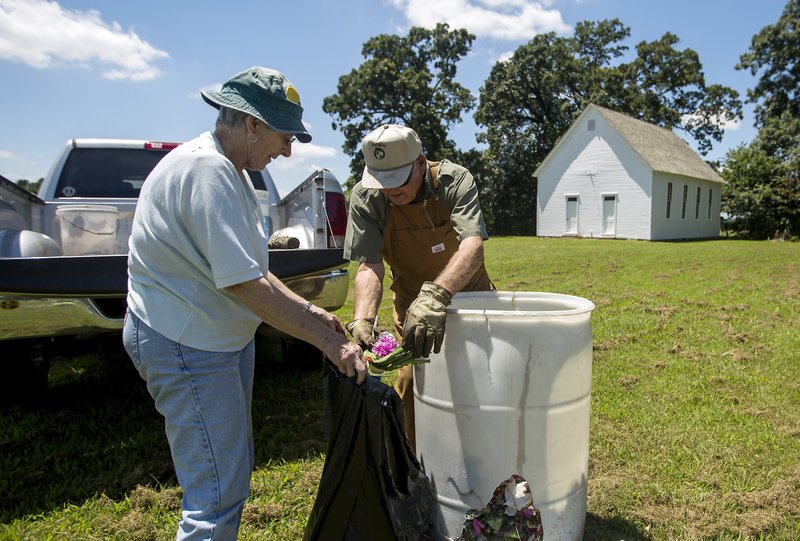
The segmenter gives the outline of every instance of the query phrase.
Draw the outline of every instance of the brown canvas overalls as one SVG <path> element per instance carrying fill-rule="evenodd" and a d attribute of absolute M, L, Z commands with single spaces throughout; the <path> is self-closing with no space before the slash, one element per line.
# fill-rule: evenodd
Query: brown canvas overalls
<path fill-rule="evenodd" d="M 387 221 L 384 233 L 384 256 L 390 267 L 392 275 L 391 289 L 394 293 L 394 323 L 397 331 L 402 337 L 402 326 L 407 311 L 425 281 L 433 281 L 440 274 L 459 247 L 459 241 L 450 219 L 450 213 L 438 195 L 439 191 L 438 171 L 440 162 L 429 162 L 432 188 L 435 195 L 422 202 L 399 206 L 389 205 L 387 212 Z M 398 370 L 395 387 L 403 403 L 407 434 L 410 443 L 415 449 L 415 432 L 413 386 L 413 367 L 407 366 Z M 495 289 L 482 263 L 461 291 L 486 291 Z"/>

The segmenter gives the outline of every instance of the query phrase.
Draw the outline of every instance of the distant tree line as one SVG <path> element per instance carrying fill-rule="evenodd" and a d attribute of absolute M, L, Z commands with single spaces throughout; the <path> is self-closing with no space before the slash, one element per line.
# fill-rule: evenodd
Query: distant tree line
<path fill-rule="evenodd" d="M 25 179 L 21 179 L 15 182 L 17 185 L 26 190 L 34 194 L 37 194 L 41 185 L 43 181 L 43 177 L 36 181 L 30 181 Z"/>
<path fill-rule="evenodd" d="M 433 29 L 411 28 L 407 36 L 379 35 L 367 41 L 361 50 L 365 62 L 339 79 L 336 93 L 324 99 L 323 110 L 333 117 L 332 125 L 345 135 L 344 152 L 351 157 L 349 187 L 360 177 L 364 163 L 359 149 L 362 136 L 382 123 L 402 123 L 415 128 L 431 159 L 451 159 L 469 168 L 477 180 L 489 232 L 499 235 L 535 235 L 536 183 L 532 174 L 582 110 L 591 102 L 675 131 L 692 140 L 703 156 L 721 139 L 725 122 L 742 120 L 742 103 L 735 89 L 706 82 L 698 54 L 690 49 L 678 50 L 678 37 L 668 32 L 653 42 L 639 42 L 630 54 L 626 43 L 631 31 L 617 19 L 578 23 L 572 38 L 542 33 L 516 49 L 509 59 L 495 63 L 477 98 L 455 80 L 458 62 L 469 53 L 475 36 L 462 29 L 451 30 L 447 24 L 439 24 Z M 798 235 L 798 157 L 800 120 L 798 95 L 798 0 L 789 0 L 779 21 L 761 30 L 737 67 L 759 75 L 758 84 L 748 92 L 748 101 L 756 104 L 758 138 L 749 145 L 730 151 L 724 164 L 716 164 L 727 181 L 723 204 L 727 228 L 743 235 L 759 238 Z M 458 149 L 447 133 L 473 109 L 481 149 Z"/>

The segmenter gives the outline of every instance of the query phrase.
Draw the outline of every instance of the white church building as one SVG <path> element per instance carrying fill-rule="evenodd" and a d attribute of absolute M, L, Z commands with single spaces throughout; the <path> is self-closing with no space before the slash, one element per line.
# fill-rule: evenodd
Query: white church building
<path fill-rule="evenodd" d="M 671 131 L 595 105 L 588 105 L 533 174 L 538 180 L 537 209 L 537 236 L 552 237 L 574 236 L 579 237 L 666 240 L 712 238 L 719 237 L 721 193 L 724 180 L 695 152 Z"/>

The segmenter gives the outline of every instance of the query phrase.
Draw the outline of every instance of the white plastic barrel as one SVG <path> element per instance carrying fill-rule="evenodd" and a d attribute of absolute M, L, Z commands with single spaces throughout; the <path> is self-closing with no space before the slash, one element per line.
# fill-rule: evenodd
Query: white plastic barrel
<path fill-rule="evenodd" d="M 59 223 L 62 249 L 64 255 L 79 255 L 112 254 L 117 252 L 118 211 L 116 207 L 104 205 L 86 205 L 80 206 L 64 205 L 56 209 L 56 216 Z"/>
<path fill-rule="evenodd" d="M 532 489 L 534 504 L 541 510 L 545 541 L 582 540 L 586 513 L 592 356 L 591 313 L 595 305 L 586 299 L 561 294 L 530 292 L 470 292 L 455 294 L 448 310 L 445 338 L 440 353 L 431 355 L 431 363 L 414 366 L 417 453 L 436 493 L 435 538 L 440 541 L 459 537 L 467 509 L 485 507 L 498 485 L 515 473 L 524 477 Z"/>

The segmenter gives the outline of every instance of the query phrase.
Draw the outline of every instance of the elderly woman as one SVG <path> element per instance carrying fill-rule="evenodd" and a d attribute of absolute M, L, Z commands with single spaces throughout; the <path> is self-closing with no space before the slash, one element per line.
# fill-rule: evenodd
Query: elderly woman
<path fill-rule="evenodd" d="M 262 321 L 318 347 L 342 372 L 363 382 L 366 372 L 359 347 L 346 339 L 337 318 L 293 293 L 268 271 L 268 251 L 263 218 L 253 188 L 243 169 L 259 170 L 280 156 L 290 157 L 292 141 L 310 142 L 311 137 L 303 125 L 299 94 L 282 73 L 256 66 L 227 80 L 219 92 L 202 92 L 204 100 L 219 110 L 214 133 L 207 132 L 173 150 L 154 169 L 142 187 L 130 239 L 128 311 L 123 334 L 124 344 L 163 417 L 178 480 L 184 492 L 177 539 L 236 539 L 254 465 L 251 414 L 255 330 Z"/>

